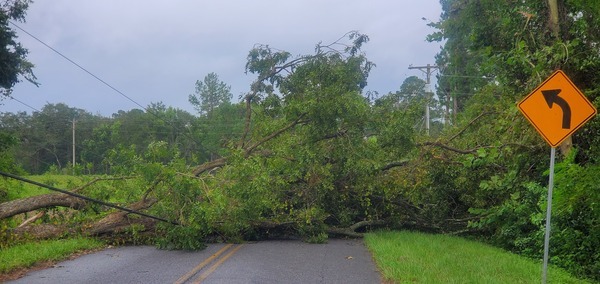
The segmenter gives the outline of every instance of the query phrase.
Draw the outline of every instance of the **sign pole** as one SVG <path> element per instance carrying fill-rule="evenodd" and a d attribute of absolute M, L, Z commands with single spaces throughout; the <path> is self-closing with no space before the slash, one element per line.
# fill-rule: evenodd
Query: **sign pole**
<path fill-rule="evenodd" d="M 550 224 L 551 219 L 552 199 L 553 188 L 554 178 L 554 171 L 555 157 L 556 147 L 551 147 L 550 164 L 549 183 L 548 188 L 547 207 L 546 220 L 546 224 L 544 244 L 544 254 L 542 274 L 542 284 L 546 284 L 547 280 L 547 271 L 549 255 Z"/>

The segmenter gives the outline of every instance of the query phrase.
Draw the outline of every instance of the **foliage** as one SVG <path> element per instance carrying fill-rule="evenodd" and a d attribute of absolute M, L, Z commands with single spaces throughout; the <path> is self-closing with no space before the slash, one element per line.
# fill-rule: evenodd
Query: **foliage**
<path fill-rule="evenodd" d="M 0 69 L 0 97 L 9 96 L 14 85 L 21 81 L 20 76 L 37 86 L 36 79 L 32 71 L 33 65 L 26 58 L 29 51 L 16 41 L 17 36 L 15 32 L 9 25 L 10 21 L 17 21 L 24 22 L 27 9 L 32 0 L 5 0 L 0 3 L 0 59 L 2 63 Z"/>
<path fill-rule="evenodd" d="M 196 141 L 200 141 L 200 148 L 201 154 L 198 160 L 201 162 L 213 160 L 226 155 L 231 143 L 239 140 L 242 133 L 244 118 L 244 106 L 241 104 L 236 104 L 224 103 L 214 108 L 209 115 L 199 117 L 191 126 L 191 132 L 195 133 Z M 197 145 L 197 142 L 191 145 Z"/>
<path fill-rule="evenodd" d="M 328 226 L 347 227 L 358 221 L 387 217 L 389 205 L 384 205 L 387 194 L 385 188 L 373 182 L 373 176 L 384 172 L 379 168 L 395 160 L 378 147 L 376 141 L 363 139 L 367 131 L 377 134 L 384 132 L 385 121 L 370 121 L 371 109 L 366 99 L 360 94 L 372 64 L 356 49 L 349 48 L 347 53 L 332 49 L 328 46 L 319 46 L 315 55 L 308 55 L 289 60 L 285 53 L 261 45 L 250 52 L 248 70 L 259 74 L 246 101 L 246 112 L 243 134 L 237 137 L 242 142 L 226 144 L 227 148 L 223 153 L 227 163 L 213 172 L 202 174 L 197 178 L 186 175 L 186 163 L 175 149 L 169 148 L 166 142 L 153 143 L 143 152 L 123 147 L 108 156 L 114 173 L 134 173 L 142 178 L 140 188 L 152 188 L 151 195 L 160 201 L 151 208 L 156 214 L 179 222 L 183 227 L 159 224 L 158 245 L 167 248 L 200 248 L 204 240 L 213 238 L 232 241 L 269 236 L 269 227 L 276 236 L 281 230 L 303 237 L 308 242 L 322 242 L 326 240 Z M 411 119 L 410 123 L 397 122 L 409 130 L 414 116 L 397 114 L 396 120 Z M 368 40 L 353 34 L 354 39 Z M 395 147 L 390 145 L 385 148 L 391 151 Z M 408 150 L 397 152 L 404 155 Z M 379 112 L 385 113 L 383 105 Z"/>
<path fill-rule="evenodd" d="M 600 178 L 597 173 L 600 169 L 599 165 L 578 165 L 574 159 L 577 153 L 573 152 L 563 161 L 555 166 L 555 188 L 553 197 L 553 226 L 554 234 L 553 250 L 557 254 L 552 260 L 580 275 L 592 275 L 596 277 L 600 267 L 600 189 Z"/>
<path fill-rule="evenodd" d="M 451 125 L 441 133 L 437 141 L 424 143 L 439 149 L 430 148 L 426 153 L 439 158 L 440 164 L 423 163 L 422 170 L 428 170 L 430 192 L 425 187 L 419 191 L 425 199 L 435 201 L 442 196 L 441 217 L 452 214 L 469 221 L 472 232 L 501 247 L 538 258 L 542 255 L 545 208 L 545 189 L 547 185 L 548 151 L 542 141 L 525 121 L 515 108 L 515 103 L 556 69 L 563 69 L 581 90 L 597 104 L 598 84 L 592 77 L 598 74 L 597 45 L 599 40 L 597 30 L 590 28 L 600 12 L 598 4 L 587 1 L 566 1 L 559 4 L 559 29 L 554 29 L 549 17 L 549 6 L 543 1 L 465 1 L 443 0 L 441 21 L 429 24 L 439 31 L 429 36 L 430 40 L 446 42 L 436 61 L 441 71 L 438 81 L 440 100 L 452 110 Z M 596 239 L 598 216 L 592 208 L 598 201 L 598 195 L 580 189 L 594 188 L 597 156 L 596 146 L 598 122 L 594 120 L 573 136 L 572 154 L 568 154 L 568 146 L 562 149 L 556 172 L 556 193 L 551 248 L 552 262 L 582 276 L 598 279 Z"/>
<path fill-rule="evenodd" d="M 318 45 L 315 55 L 302 56 L 290 60 L 287 53 L 260 46 L 250 52 L 247 69 L 259 75 L 252 88 L 255 93 L 250 105 L 254 110 L 252 139 L 258 140 L 290 125 L 294 128 L 261 145 L 261 149 L 269 149 L 272 155 L 249 159 L 260 163 L 253 167 L 234 167 L 240 169 L 253 168 L 251 176 L 236 180 L 245 181 L 244 186 L 255 186 L 264 196 L 273 200 L 279 206 L 270 208 L 264 218 L 295 222 L 298 233 L 312 240 L 320 240 L 326 228 L 323 224 L 349 226 L 355 221 L 372 218 L 369 206 L 372 185 L 368 185 L 366 181 L 376 170 L 375 162 L 364 156 L 365 151 L 371 151 L 370 143 L 364 140 L 370 113 L 368 102 L 360 93 L 366 82 L 366 77 L 372 65 L 358 50 L 348 53 L 331 50 L 331 46 Z M 368 38 L 354 35 L 356 39 L 368 40 Z M 271 75 L 269 70 L 276 70 Z M 288 75 L 282 75 L 286 70 Z"/>
<path fill-rule="evenodd" d="M 23 171 L 15 162 L 14 154 L 9 150 L 17 144 L 16 138 L 8 133 L 0 133 L 0 170 L 8 172 L 17 173 L 23 173 Z"/>

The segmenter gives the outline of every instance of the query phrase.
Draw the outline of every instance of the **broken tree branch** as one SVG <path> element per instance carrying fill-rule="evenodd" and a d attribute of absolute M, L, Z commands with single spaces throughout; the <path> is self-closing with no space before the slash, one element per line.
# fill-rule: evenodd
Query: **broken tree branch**
<path fill-rule="evenodd" d="M 491 112 L 483 112 L 477 116 L 468 123 L 457 133 L 447 140 L 449 141 L 445 142 L 448 143 L 450 142 L 459 136 L 463 133 L 473 124 L 480 119 L 486 115 L 491 114 Z"/>
<path fill-rule="evenodd" d="M 367 220 L 361 221 L 354 224 L 346 228 L 330 227 L 327 231 L 328 234 L 333 235 L 342 235 L 357 238 L 363 238 L 365 234 L 356 232 L 356 230 L 366 226 L 378 226 L 385 225 L 387 222 L 383 220 Z"/>
<path fill-rule="evenodd" d="M 477 150 L 484 147 L 479 147 L 467 150 L 464 150 L 452 147 L 436 141 L 437 142 L 426 142 L 418 144 L 416 145 L 419 146 L 435 146 L 448 150 L 461 154 L 471 154 L 476 153 Z"/>
<path fill-rule="evenodd" d="M 400 167 L 404 166 L 408 164 L 409 160 L 404 160 L 400 161 L 394 162 L 389 163 L 386 165 L 380 168 L 379 171 L 386 171 L 396 167 Z"/>
<path fill-rule="evenodd" d="M 45 215 L 45 211 L 40 211 L 35 215 L 29 218 L 23 222 L 18 226 L 18 228 L 23 227 L 28 224 L 33 222 L 40 218 L 44 215 Z"/>
<path fill-rule="evenodd" d="M 221 167 L 226 165 L 227 159 L 224 157 L 218 159 L 208 162 L 207 162 L 196 167 L 192 173 L 196 177 L 207 171 L 209 171 L 218 167 Z"/>
<path fill-rule="evenodd" d="M 116 211 L 108 215 L 102 219 L 92 224 L 90 229 L 85 231 L 88 234 L 93 235 L 97 235 L 113 231 L 117 229 L 132 225 L 134 223 L 140 223 L 146 225 L 155 224 L 156 221 L 147 217 L 137 218 L 133 222 L 133 218 L 129 218 L 129 212 L 120 211 Z M 146 198 L 130 205 L 129 208 L 136 211 L 149 208 L 159 200 L 152 198 Z"/>
<path fill-rule="evenodd" d="M 298 116 L 298 118 L 282 128 L 270 134 L 246 149 L 246 157 L 247 157 L 251 154 L 254 149 L 276 137 L 286 131 L 300 123 L 305 114 L 303 113 Z"/>

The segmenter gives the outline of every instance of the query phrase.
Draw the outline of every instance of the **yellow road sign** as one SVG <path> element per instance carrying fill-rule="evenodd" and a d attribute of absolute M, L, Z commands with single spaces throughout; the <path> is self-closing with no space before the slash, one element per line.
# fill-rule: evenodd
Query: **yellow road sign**
<path fill-rule="evenodd" d="M 518 104 L 519 109 L 548 143 L 552 147 L 556 147 L 588 121 L 596 115 L 597 110 L 591 103 L 560 69 L 554 73 L 520 102 Z"/>

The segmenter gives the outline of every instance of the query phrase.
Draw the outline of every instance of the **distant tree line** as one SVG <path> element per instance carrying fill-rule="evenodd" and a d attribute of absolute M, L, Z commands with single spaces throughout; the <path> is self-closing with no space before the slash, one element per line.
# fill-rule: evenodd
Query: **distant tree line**
<path fill-rule="evenodd" d="M 121 110 L 109 117 L 89 113 L 85 110 L 71 107 L 63 103 L 47 104 L 39 111 L 10 113 L 0 113 L 0 128 L 3 135 L 9 138 L 3 155 L 10 155 L 14 160 L 14 169 L 19 168 L 30 174 L 42 174 L 50 171 L 58 173 L 101 174 L 111 174 L 112 163 L 108 159 L 116 149 L 129 148 L 141 155 L 153 141 L 165 141 L 170 147 L 178 150 L 182 157 L 191 164 L 204 162 L 220 157 L 222 149 L 229 140 L 240 136 L 243 119 L 243 108 L 230 102 L 231 96 L 228 88 L 219 89 L 220 97 L 215 97 L 215 90 L 198 88 L 197 92 L 190 96 L 190 101 L 199 111 L 198 117 L 184 110 L 168 107 L 161 103 L 152 103 L 144 109 Z M 210 88 L 214 85 L 225 86 L 213 72 L 207 75 L 207 85 L 198 80 L 199 85 Z"/>

